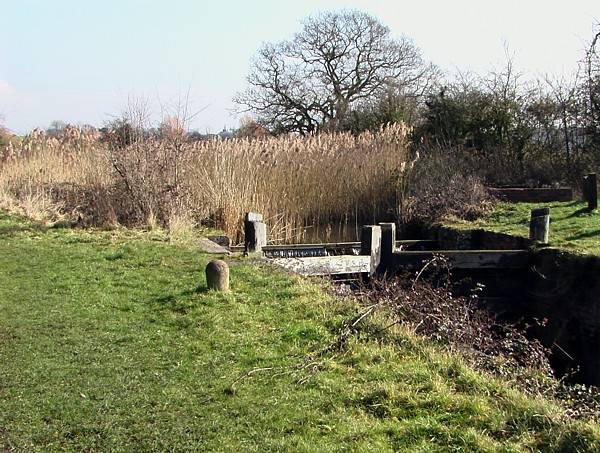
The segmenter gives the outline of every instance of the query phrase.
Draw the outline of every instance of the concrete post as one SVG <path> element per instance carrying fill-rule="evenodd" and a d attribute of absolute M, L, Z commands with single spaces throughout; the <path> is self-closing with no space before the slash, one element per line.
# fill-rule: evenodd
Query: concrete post
<path fill-rule="evenodd" d="M 224 292 L 229 291 L 229 266 L 225 261 L 219 260 L 214 260 L 209 262 L 205 269 L 207 285 L 208 289 Z"/>
<path fill-rule="evenodd" d="M 596 173 L 591 173 L 584 176 L 583 181 L 583 195 L 584 201 L 587 201 L 588 205 L 588 210 L 591 211 L 597 209 L 598 205 L 598 196 L 597 181 L 597 177 Z"/>
<path fill-rule="evenodd" d="M 381 226 L 370 225 L 368 226 L 363 226 L 361 233 L 361 255 L 368 255 L 371 257 L 370 264 L 370 275 L 374 275 L 378 270 L 381 260 Z"/>
<path fill-rule="evenodd" d="M 245 242 L 245 254 L 262 253 L 262 247 L 267 244 L 267 229 L 266 224 L 262 222 L 263 216 L 260 214 L 250 212 L 246 214 L 244 222 Z"/>
<path fill-rule="evenodd" d="M 263 217 L 262 214 L 253 212 L 249 212 L 245 214 L 245 216 L 244 220 L 247 221 L 251 222 L 256 221 L 262 222 L 263 221 Z"/>
<path fill-rule="evenodd" d="M 378 271 L 380 273 L 384 273 L 389 270 L 393 262 L 393 254 L 395 250 L 396 236 L 396 224 L 392 222 L 393 223 L 380 223 L 379 225 L 381 229 L 381 259 Z"/>
<path fill-rule="evenodd" d="M 531 209 L 530 230 L 530 239 L 534 241 L 538 242 L 542 244 L 548 244 L 549 240 L 550 209 L 546 207 L 546 208 Z"/>

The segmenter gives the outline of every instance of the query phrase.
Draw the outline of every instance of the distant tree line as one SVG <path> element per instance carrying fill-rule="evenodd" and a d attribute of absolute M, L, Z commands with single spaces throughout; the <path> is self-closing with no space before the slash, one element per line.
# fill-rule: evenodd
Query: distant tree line
<path fill-rule="evenodd" d="M 427 134 L 431 140 L 446 144 L 467 144 L 480 148 L 492 145 L 512 144 L 519 147 L 529 134 L 536 139 L 550 140 L 557 129 L 568 127 L 566 151 L 596 145 L 599 117 L 600 69 L 597 33 L 591 42 L 574 81 L 556 81 L 546 80 L 534 87 L 523 84 L 509 56 L 504 70 L 478 77 L 461 74 L 458 81 L 447 81 L 436 66 L 424 60 L 419 49 L 406 37 L 396 39 L 391 36 L 390 30 L 371 15 L 359 11 L 324 12 L 304 20 L 302 30 L 286 41 L 265 44 L 256 55 L 247 78 L 248 88 L 235 96 L 235 101 L 255 118 L 257 124 L 274 134 L 294 132 L 302 135 L 327 130 L 349 130 L 355 132 L 377 128 L 388 122 L 403 121 L 411 125 L 419 125 L 419 134 Z"/>
<path fill-rule="evenodd" d="M 600 31 L 594 35 L 579 64 L 578 72 L 571 80 L 547 78 L 536 82 L 527 81 L 517 72 L 509 54 L 505 67 L 485 75 L 462 74 L 449 81 L 433 63 L 425 61 L 419 49 L 407 38 L 393 38 L 388 28 L 371 15 L 358 11 L 324 12 L 307 18 L 300 31 L 287 41 L 265 44 L 258 52 L 250 68 L 247 89 L 235 96 L 235 101 L 254 118 L 250 131 L 259 128 L 272 134 L 293 133 L 304 135 L 327 131 L 349 131 L 356 133 L 367 130 L 375 130 L 388 123 L 403 122 L 413 127 L 413 143 L 418 147 L 435 147 L 447 149 L 469 149 L 476 153 L 492 153 L 500 149 L 512 162 L 523 162 L 533 149 L 557 153 L 568 162 L 576 161 L 583 155 L 600 154 Z"/>
<path fill-rule="evenodd" d="M 368 13 L 352 10 L 321 13 L 304 19 L 301 30 L 288 40 L 264 44 L 253 59 L 247 79 L 248 87 L 233 98 L 244 114 L 237 130 L 224 130 L 217 134 L 203 134 L 185 130 L 187 111 L 180 106 L 178 114 L 164 119 L 157 128 L 149 126 L 144 104 L 139 104 L 101 129 L 102 138 L 120 146 L 126 146 L 142 138 L 157 137 L 181 140 L 225 139 L 235 137 L 261 138 L 268 135 L 289 134 L 306 135 L 334 131 L 347 131 L 356 134 L 366 131 L 376 131 L 386 124 L 401 122 L 411 127 L 413 149 L 422 156 L 433 151 L 460 158 L 463 168 L 471 166 L 482 179 L 539 184 L 549 184 L 558 180 L 575 179 L 584 171 L 600 169 L 600 29 L 593 36 L 580 59 L 577 73 L 570 79 L 547 78 L 536 81 L 527 80 L 516 69 L 508 51 L 505 66 L 483 75 L 461 73 L 451 78 L 425 59 L 416 45 L 408 37 L 394 38 L 387 27 Z M 53 122 L 46 132 L 54 137 L 66 128 L 64 122 Z"/>

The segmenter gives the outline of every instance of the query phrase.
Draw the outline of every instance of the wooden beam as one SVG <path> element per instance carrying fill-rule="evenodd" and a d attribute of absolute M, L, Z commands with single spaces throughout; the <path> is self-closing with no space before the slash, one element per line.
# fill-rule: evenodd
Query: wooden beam
<path fill-rule="evenodd" d="M 315 249 L 338 250 L 344 250 L 353 249 L 360 250 L 361 242 L 339 242 L 335 243 L 320 243 L 298 244 L 274 244 L 261 247 L 263 251 L 275 251 L 301 249 Z M 396 251 L 411 249 L 418 249 L 431 250 L 437 246 L 437 240 L 395 240 Z M 237 245 L 228 247 L 231 252 L 244 252 L 244 246 Z"/>
<path fill-rule="evenodd" d="M 439 251 L 405 251 L 395 252 L 393 256 L 393 266 L 398 267 L 411 265 L 417 267 L 424 265 L 426 261 L 430 260 L 436 255 L 440 255 L 446 257 L 453 268 L 462 269 L 523 269 L 527 267 L 529 263 L 529 251 L 525 250 L 441 250 Z"/>
<path fill-rule="evenodd" d="M 318 276 L 347 274 L 370 273 L 371 256 L 367 255 L 342 255 L 340 256 L 317 257 L 299 258 L 276 258 L 269 261 L 274 264 L 301 275 L 310 276 Z"/>
<path fill-rule="evenodd" d="M 296 244 L 275 244 L 264 246 L 262 250 L 275 250 L 301 248 L 318 248 L 335 249 L 360 248 L 361 244 L 360 242 L 336 242 L 334 243 L 318 243 Z M 396 248 L 405 247 L 433 247 L 437 244 L 437 240 L 431 240 L 419 239 L 417 240 L 396 240 L 395 243 Z M 232 249 L 241 248 L 238 246 L 233 246 Z"/>
<path fill-rule="evenodd" d="M 315 257 L 325 257 L 330 255 L 326 248 L 320 247 L 310 247 L 306 248 L 282 248 L 264 249 L 262 250 L 264 257 L 269 258 L 292 258 Z"/>
<path fill-rule="evenodd" d="M 277 244 L 264 246 L 262 250 L 282 250 L 305 249 L 331 249 L 354 248 L 360 248 L 360 242 L 344 242 L 340 243 L 330 243 L 332 244 L 324 243 L 296 244 Z"/>

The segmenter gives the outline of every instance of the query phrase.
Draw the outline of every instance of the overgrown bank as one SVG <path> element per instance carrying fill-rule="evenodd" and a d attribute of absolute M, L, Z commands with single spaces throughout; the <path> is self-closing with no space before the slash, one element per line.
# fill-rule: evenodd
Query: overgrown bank
<path fill-rule="evenodd" d="M 342 352 L 325 357 L 316 367 L 296 367 L 304 358 L 334 341 L 346 322 L 361 311 L 356 302 L 327 295 L 318 285 L 241 261 L 231 261 L 233 292 L 227 296 L 203 291 L 202 268 L 209 258 L 192 245 L 170 243 L 161 232 L 46 230 L 39 225 L 3 215 L 0 221 L 0 356 L 0 442 L 4 448 L 81 450 L 288 449 L 308 451 L 359 450 L 446 451 L 450 448 L 485 451 L 514 450 L 596 451 L 599 447 L 600 432 L 595 422 L 569 421 L 560 405 L 542 396 L 526 396 L 507 381 L 491 378 L 472 369 L 460 358 L 398 326 L 380 332 L 385 320 L 370 316 L 361 334 L 352 335 Z M 256 373 L 231 385 L 246 372 L 260 368 L 286 368 L 286 373 Z"/>

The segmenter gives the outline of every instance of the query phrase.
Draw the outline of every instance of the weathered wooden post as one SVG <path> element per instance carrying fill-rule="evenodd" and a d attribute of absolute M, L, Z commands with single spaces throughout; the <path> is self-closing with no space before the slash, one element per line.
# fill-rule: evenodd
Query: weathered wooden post
<path fill-rule="evenodd" d="M 213 260 L 208 263 L 205 270 L 208 289 L 224 292 L 229 291 L 229 266 L 225 261 L 219 260 Z"/>
<path fill-rule="evenodd" d="M 369 225 L 367 226 L 363 226 L 361 233 L 361 255 L 366 255 L 370 256 L 370 263 L 369 274 L 373 275 L 377 272 L 381 259 L 381 226 Z"/>
<path fill-rule="evenodd" d="M 591 173 L 584 176 L 583 181 L 583 195 L 584 201 L 587 201 L 588 205 L 588 210 L 592 211 L 593 210 L 597 209 L 598 205 L 597 177 L 596 173 Z"/>
<path fill-rule="evenodd" d="M 395 249 L 396 237 L 396 224 L 392 222 L 393 223 L 380 223 L 379 225 L 381 229 L 381 254 L 380 263 L 378 271 L 380 273 L 384 273 L 389 270 L 393 262 L 393 254 Z"/>
<path fill-rule="evenodd" d="M 550 210 L 548 207 L 543 208 L 531 209 L 530 230 L 529 236 L 531 240 L 544 244 L 548 244 L 549 240 L 550 211 Z"/>
<path fill-rule="evenodd" d="M 266 224 L 262 222 L 263 218 L 262 214 L 250 212 L 245 215 L 244 223 L 245 241 L 245 255 L 257 253 L 262 253 L 262 247 L 267 244 L 267 231 Z"/>

